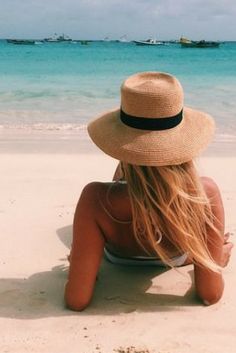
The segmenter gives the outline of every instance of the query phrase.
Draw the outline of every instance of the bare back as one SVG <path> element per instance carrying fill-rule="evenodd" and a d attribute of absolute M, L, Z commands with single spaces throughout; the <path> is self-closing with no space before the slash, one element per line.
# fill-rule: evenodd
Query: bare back
<path fill-rule="evenodd" d="M 113 182 L 111 183 L 97 183 L 97 211 L 99 224 L 103 232 L 107 248 L 111 250 L 115 254 L 122 256 L 130 256 L 147 255 L 142 247 L 140 247 L 135 238 L 132 225 L 132 212 L 126 183 Z M 217 201 L 218 205 L 214 205 L 215 209 L 217 209 L 217 213 L 222 213 L 223 208 L 221 200 L 217 195 L 219 192 L 217 187 L 211 179 L 203 176 L 201 179 L 206 193 L 210 198 L 214 192 L 214 197 Z M 169 240 L 163 233 L 162 241 L 162 245 L 169 253 L 171 258 L 180 254 L 173 244 Z M 148 250 L 153 251 L 148 248 L 148 244 L 145 244 Z M 219 214 L 218 217 L 223 218 Z M 224 223 L 223 219 L 220 220 Z"/>
<path fill-rule="evenodd" d="M 138 245 L 135 239 L 132 227 L 132 213 L 126 184 L 120 183 L 103 183 L 95 182 L 89 184 L 84 188 L 77 206 L 74 219 L 73 232 L 73 241 L 70 259 L 70 267 L 68 280 L 65 291 L 65 299 L 67 306 L 74 310 L 82 310 L 88 305 L 92 297 L 98 271 L 103 255 L 104 247 L 106 247 L 118 255 L 127 256 L 133 256 L 145 254 L 144 250 Z M 223 247 L 224 215 L 222 203 L 219 191 L 214 181 L 208 178 L 201 178 L 203 184 L 207 195 L 211 202 L 213 212 L 217 220 L 216 225 L 222 233 L 222 239 L 217 238 L 213 232 L 209 232 L 209 240 L 208 245 L 211 253 L 214 260 L 221 265 L 222 251 Z M 222 274 L 203 269 L 202 267 L 194 266 L 196 291 L 199 297 L 207 304 L 211 304 L 219 300 L 223 292 L 224 287 Z M 163 234 L 162 245 L 169 250 L 170 256 L 175 256 L 177 252 L 174 245 L 169 242 Z"/>

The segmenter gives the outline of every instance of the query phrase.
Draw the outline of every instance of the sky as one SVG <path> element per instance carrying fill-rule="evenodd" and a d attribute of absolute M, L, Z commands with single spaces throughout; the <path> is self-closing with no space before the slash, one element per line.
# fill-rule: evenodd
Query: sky
<path fill-rule="evenodd" d="M 111 39 L 118 39 L 125 35 L 130 39 L 146 39 L 150 37 L 161 40 L 178 39 L 182 36 L 195 40 L 205 39 L 210 40 L 236 40 L 236 0 L 112 0 L 0 0 L 0 38 L 43 38 L 52 36 L 55 32 L 59 34 L 64 33 L 75 39 L 103 39 L 107 36 Z"/>

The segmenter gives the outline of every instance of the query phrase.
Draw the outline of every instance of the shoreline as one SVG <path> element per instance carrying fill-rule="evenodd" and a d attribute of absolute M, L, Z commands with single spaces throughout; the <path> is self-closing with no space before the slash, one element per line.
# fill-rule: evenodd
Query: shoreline
<path fill-rule="evenodd" d="M 64 130 L 62 129 L 43 129 L 21 128 L 23 129 L 15 128 L 0 128 L 0 154 L 5 153 L 16 154 L 23 153 L 28 153 L 33 154 L 37 153 L 64 154 L 78 154 L 82 153 L 97 154 L 103 154 L 94 144 L 87 133 L 86 126 L 78 129 L 69 128 Z M 220 131 L 217 131 L 213 140 L 202 154 L 203 157 L 212 157 L 216 156 L 221 157 L 236 157 L 236 133 L 234 134 L 223 133 Z"/>

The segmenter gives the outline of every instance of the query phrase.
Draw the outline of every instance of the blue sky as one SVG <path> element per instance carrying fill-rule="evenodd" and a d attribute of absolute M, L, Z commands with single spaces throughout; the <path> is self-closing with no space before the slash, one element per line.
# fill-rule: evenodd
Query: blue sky
<path fill-rule="evenodd" d="M 75 39 L 102 39 L 107 36 L 112 39 L 117 39 L 126 34 L 129 39 L 141 39 L 152 37 L 159 39 L 177 39 L 183 35 L 193 39 L 236 40 L 236 0 L 120 0 L 0 0 L 0 38 L 42 38 L 50 36 L 54 33 L 65 33 Z"/>

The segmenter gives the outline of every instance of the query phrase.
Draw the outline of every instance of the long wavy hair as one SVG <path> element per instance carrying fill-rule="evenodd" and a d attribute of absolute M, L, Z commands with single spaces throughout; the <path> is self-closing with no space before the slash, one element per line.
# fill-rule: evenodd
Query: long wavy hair
<path fill-rule="evenodd" d="M 209 251 L 207 245 L 207 232 L 211 229 L 219 236 L 221 236 L 220 232 L 214 225 L 214 217 L 212 213 L 210 204 L 203 187 L 202 183 L 194 165 L 193 160 L 179 165 L 155 167 L 153 166 L 137 166 L 121 162 L 121 168 L 123 176 L 127 183 L 132 212 L 132 224 L 135 237 L 140 246 L 148 253 L 153 252 L 157 254 L 167 265 L 171 266 L 171 260 L 161 241 L 163 235 L 170 241 L 179 253 L 187 253 L 192 262 L 215 272 L 220 272 L 220 266 L 216 264 Z"/>

